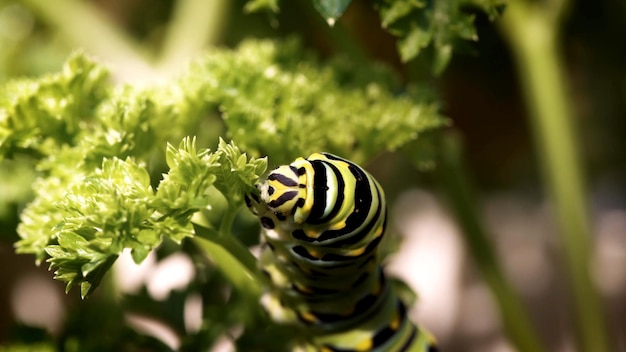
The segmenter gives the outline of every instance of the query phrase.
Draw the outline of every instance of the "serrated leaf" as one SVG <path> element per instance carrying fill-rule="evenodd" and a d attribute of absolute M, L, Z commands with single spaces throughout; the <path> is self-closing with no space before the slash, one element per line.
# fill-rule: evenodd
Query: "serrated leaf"
<path fill-rule="evenodd" d="M 80 283 L 80 290 L 81 298 L 86 298 L 93 290 L 93 286 L 90 282 L 86 281 L 84 281 Z M 69 291 L 69 288 L 66 287 L 66 293 L 70 292 Z"/>
<path fill-rule="evenodd" d="M 60 246 L 68 250 L 75 251 L 81 250 L 87 247 L 89 243 L 81 236 L 72 232 L 66 232 L 62 231 L 58 233 L 57 238 Z"/>
<path fill-rule="evenodd" d="M 398 47 L 402 61 L 407 61 L 419 55 L 422 49 L 428 46 L 432 38 L 432 34 L 419 28 L 413 28 L 406 37 L 402 38 L 398 41 Z"/>
<path fill-rule="evenodd" d="M 380 15 L 381 17 L 381 25 L 385 28 L 389 27 L 392 24 L 405 17 L 409 15 L 413 9 L 415 5 L 411 3 L 407 2 L 400 1 L 396 1 L 391 4 L 389 8 L 384 11 L 381 11 Z"/>
<path fill-rule="evenodd" d="M 452 57 L 452 45 L 443 45 L 434 49 L 436 50 L 433 68 L 435 74 L 441 74 L 445 68 L 446 68 Z"/>
<path fill-rule="evenodd" d="M 89 262 L 85 264 L 81 267 L 81 273 L 83 277 L 87 277 L 89 275 L 101 265 L 103 264 L 103 260 L 99 258 L 95 258 L 94 261 Z"/>
<path fill-rule="evenodd" d="M 435 1 L 401 0 L 390 1 L 386 0 L 374 0 L 375 7 L 379 10 L 382 26 L 392 34 L 398 37 L 398 51 L 403 61 L 409 61 L 421 54 L 424 48 L 432 46 L 436 51 L 432 65 L 434 73 L 441 73 L 449 62 L 458 40 L 477 40 L 473 14 L 469 13 L 467 8 L 475 8 L 486 12 L 492 20 L 506 1 L 500 0 L 441 0 Z"/>
<path fill-rule="evenodd" d="M 267 10 L 276 13 L 279 11 L 278 0 L 249 0 L 244 6 L 244 11 L 249 13 L 258 11 L 263 10 Z"/>
<path fill-rule="evenodd" d="M 242 203 L 244 194 L 248 193 L 254 189 L 254 185 L 261 175 L 265 170 L 267 163 L 265 158 L 259 159 L 252 158 L 248 159 L 247 155 L 241 151 L 233 142 L 227 144 L 221 137 L 215 154 L 218 156 L 219 167 L 215 170 L 217 177 L 215 182 L 215 186 L 225 197 L 232 207 Z"/>
<path fill-rule="evenodd" d="M 476 31 L 476 27 L 474 25 L 474 15 L 469 15 L 462 18 L 455 24 L 455 31 L 458 35 L 462 39 L 474 41 L 478 40 L 478 36 Z"/>
<path fill-rule="evenodd" d="M 313 0 L 313 4 L 316 9 L 329 24 L 331 26 L 333 26 L 335 22 L 344 12 L 349 4 L 350 4 L 351 0 Z"/>
<path fill-rule="evenodd" d="M 0 86 L 0 156 L 0 160 L 17 152 L 24 151 L 43 156 L 52 155 L 63 145 L 74 143 L 81 133 L 80 124 L 92 117 L 96 105 L 104 98 L 105 82 L 108 74 L 106 70 L 82 53 L 78 52 L 70 56 L 61 72 L 43 76 L 36 80 L 19 80 Z"/>
<path fill-rule="evenodd" d="M 131 250 L 131 256 L 133 260 L 136 264 L 140 264 L 150 253 L 152 251 L 152 247 L 146 246 L 137 246 Z"/>
<path fill-rule="evenodd" d="M 45 248 L 45 251 L 49 256 L 57 258 L 63 258 L 72 255 L 67 252 L 60 246 L 56 245 L 50 245 Z"/>

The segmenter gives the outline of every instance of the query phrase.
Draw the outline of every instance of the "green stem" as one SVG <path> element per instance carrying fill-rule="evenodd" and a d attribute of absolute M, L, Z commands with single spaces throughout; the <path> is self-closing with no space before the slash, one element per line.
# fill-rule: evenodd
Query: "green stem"
<path fill-rule="evenodd" d="M 140 55 L 137 49 L 138 44 L 133 41 L 111 21 L 106 18 L 96 7 L 87 2 L 75 0 L 21 0 L 61 32 L 65 38 L 74 44 L 85 49 L 90 53 L 98 56 L 115 68 L 113 72 L 114 77 L 121 81 L 150 78 L 155 76 L 155 72 L 146 59 Z"/>
<path fill-rule="evenodd" d="M 220 39 L 225 22 L 228 16 L 231 0 L 214 0 L 208 1 L 186 0 L 178 0 L 166 32 L 159 64 L 166 72 L 183 67 L 182 63 L 196 56 L 207 47 L 217 44 Z"/>
<path fill-rule="evenodd" d="M 590 228 L 582 174 L 579 163 L 572 122 L 574 116 L 570 110 L 570 103 L 565 90 L 567 86 L 562 70 L 564 64 L 560 57 L 557 37 L 559 13 L 565 5 L 549 8 L 542 3 L 521 1 L 510 1 L 510 3 L 500 24 L 516 58 L 519 72 L 530 113 L 535 140 L 547 189 L 552 199 L 560 231 L 564 258 L 574 300 L 577 321 L 578 351 L 601 352 L 610 350 L 598 295 L 590 277 L 590 259 L 591 253 Z"/>
<path fill-rule="evenodd" d="M 209 226 L 205 226 L 194 223 L 194 228 L 196 235 L 221 247 L 229 253 L 233 257 L 240 262 L 240 266 L 251 275 L 260 276 L 257 265 L 257 261 L 248 248 L 244 246 L 241 242 L 232 235 L 231 229 L 237 214 L 240 207 L 235 207 L 229 206 L 224 212 L 218 231 Z"/>
<path fill-rule="evenodd" d="M 232 226 L 236 217 L 239 207 L 233 207 L 229 205 L 223 215 L 222 220 L 219 227 L 219 232 L 221 237 L 230 237 Z"/>
<path fill-rule="evenodd" d="M 254 300 L 258 300 L 262 289 L 261 284 L 262 281 L 256 265 L 256 260 L 247 248 L 230 234 L 224 235 L 205 227 L 194 224 L 194 229 L 196 233 L 194 240 L 198 246 L 204 250 L 214 263 L 237 289 L 244 294 L 250 295 Z"/>
<path fill-rule="evenodd" d="M 451 205 L 459 223 L 463 230 L 468 248 L 484 279 L 490 288 L 498 305 L 504 327 L 510 339 L 519 351 L 529 351 L 538 352 L 545 351 L 524 309 L 521 301 L 503 274 L 502 267 L 497 257 L 478 214 L 476 202 L 472 193 L 469 179 L 462 161 L 462 154 L 460 142 L 454 135 L 445 135 L 441 141 L 438 168 L 438 172 L 450 199 Z"/>

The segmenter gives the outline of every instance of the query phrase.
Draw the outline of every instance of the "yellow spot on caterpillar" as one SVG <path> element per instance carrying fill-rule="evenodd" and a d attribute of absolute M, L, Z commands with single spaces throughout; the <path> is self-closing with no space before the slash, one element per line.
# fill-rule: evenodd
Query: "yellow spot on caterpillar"
<path fill-rule="evenodd" d="M 322 255 L 321 254 L 321 253 L 315 250 L 310 249 L 309 251 L 308 251 L 310 255 L 317 259 L 320 259 Z"/>
<path fill-rule="evenodd" d="M 366 247 L 360 247 L 362 248 L 357 248 L 352 250 L 347 253 L 348 256 L 358 256 L 362 254 L 365 251 Z"/>
<path fill-rule="evenodd" d="M 309 288 L 300 284 L 294 283 L 294 284 L 299 291 L 302 292 L 310 294 L 314 292 Z"/>
<path fill-rule="evenodd" d="M 311 313 L 307 311 L 303 311 L 305 312 L 300 312 L 299 314 L 302 319 L 310 323 L 315 323 L 317 322 L 317 318 Z"/>
<path fill-rule="evenodd" d="M 372 349 L 373 345 L 372 339 L 371 338 L 367 338 L 358 343 L 355 347 L 355 350 L 360 351 L 368 351 Z"/>
<path fill-rule="evenodd" d="M 340 230 L 346 227 L 346 225 L 345 221 L 341 221 L 336 223 L 335 223 L 330 226 L 329 229 L 332 230 Z"/>
<path fill-rule="evenodd" d="M 313 239 L 317 239 L 321 233 L 321 232 L 313 230 L 305 230 L 305 235 L 309 238 Z"/>
<path fill-rule="evenodd" d="M 398 329 L 400 324 L 400 318 L 398 312 L 396 311 L 389 325 L 390 329 L 394 330 L 394 331 Z"/>

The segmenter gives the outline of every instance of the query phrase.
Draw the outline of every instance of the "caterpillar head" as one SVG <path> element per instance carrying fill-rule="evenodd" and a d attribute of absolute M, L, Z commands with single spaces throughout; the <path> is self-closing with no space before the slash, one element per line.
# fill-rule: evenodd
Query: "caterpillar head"
<path fill-rule="evenodd" d="M 249 196 L 246 200 L 249 208 L 257 215 L 262 215 L 267 212 L 272 213 L 277 220 L 282 221 L 292 216 L 295 223 L 301 223 L 305 221 L 308 215 L 303 208 L 307 198 L 307 173 L 304 167 L 299 168 L 293 164 L 280 166 L 275 169 L 269 174 L 264 182 L 257 184 L 258 195 L 254 194 Z"/>

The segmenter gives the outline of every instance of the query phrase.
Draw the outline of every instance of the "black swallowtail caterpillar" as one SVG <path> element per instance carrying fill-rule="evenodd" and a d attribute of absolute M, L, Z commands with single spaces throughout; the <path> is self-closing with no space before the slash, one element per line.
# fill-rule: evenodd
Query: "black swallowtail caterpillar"
<path fill-rule="evenodd" d="M 306 159 L 298 158 L 289 165 L 280 166 L 270 173 L 265 181 L 257 185 L 259 193 L 246 196 L 246 203 L 253 213 L 261 219 L 264 243 L 260 258 L 261 267 L 272 283 L 260 302 L 274 321 L 304 325 L 311 339 L 297 349 L 320 351 L 436 351 L 434 340 L 429 333 L 416 327 L 408 318 L 405 305 L 395 294 L 378 261 L 376 249 L 384 234 L 387 221 L 387 212 L 383 190 L 375 179 L 359 166 L 349 161 L 327 153 L 314 153 Z"/>

